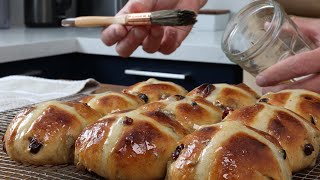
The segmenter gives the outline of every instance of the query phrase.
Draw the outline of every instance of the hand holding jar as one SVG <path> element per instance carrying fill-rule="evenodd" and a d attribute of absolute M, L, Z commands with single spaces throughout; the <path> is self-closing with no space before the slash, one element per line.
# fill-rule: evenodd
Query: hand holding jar
<path fill-rule="evenodd" d="M 285 89 L 305 89 L 313 91 L 320 93 L 320 33 L 320 19 L 307 18 L 297 17 L 290 18 L 296 23 L 300 30 L 302 34 L 309 38 L 318 48 L 316 49 L 289 57 L 272 66 L 266 70 L 256 76 L 256 81 L 259 86 L 263 87 L 263 93 L 271 91 L 274 92 L 279 91 Z M 301 77 L 306 75 L 306 77 L 290 83 L 280 83 L 282 82 Z"/>
<path fill-rule="evenodd" d="M 276 86 L 272 88 L 265 88 L 264 92 L 271 91 L 278 91 L 287 88 L 298 88 L 307 89 L 315 91 L 317 88 L 311 88 L 311 83 L 317 75 L 309 75 L 315 73 L 320 72 L 320 67 L 316 70 L 316 66 L 312 65 L 316 62 L 309 59 L 313 59 L 320 54 L 320 50 L 317 50 L 317 39 L 320 39 L 319 26 L 319 20 L 305 19 L 297 19 L 294 21 L 288 16 L 279 3 L 272 0 L 258 0 L 249 4 L 241 10 L 232 18 L 227 27 L 224 34 L 222 44 L 223 50 L 229 59 L 242 67 L 246 71 L 257 78 L 257 84 L 263 87 L 270 86 Z"/>

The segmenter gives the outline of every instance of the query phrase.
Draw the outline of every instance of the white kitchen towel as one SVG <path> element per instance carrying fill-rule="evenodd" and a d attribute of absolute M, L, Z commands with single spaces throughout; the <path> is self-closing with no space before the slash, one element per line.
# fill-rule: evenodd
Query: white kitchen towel
<path fill-rule="evenodd" d="M 76 94 L 79 93 L 89 93 L 95 90 L 99 86 L 99 82 L 93 79 L 89 79 L 76 81 L 62 80 L 56 80 L 27 76 L 22 76 L 14 75 L 0 78 L 0 112 L 3 111 L 28 105 L 54 99 Z"/>

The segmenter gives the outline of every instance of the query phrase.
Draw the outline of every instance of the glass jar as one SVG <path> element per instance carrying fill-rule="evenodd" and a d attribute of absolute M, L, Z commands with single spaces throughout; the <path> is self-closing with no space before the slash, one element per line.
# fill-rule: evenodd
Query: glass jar
<path fill-rule="evenodd" d="M 229 22 L 224 33 L 222 41 L 222 48 L 227 57 L 233 62 L 241 66 L 246 71 L 255 76 L 272 65 L 279 61 L 295 54 L 311 50 L 317 48 L 314 44 L 302 34 L 300 33 L 298 28 L 292 20 L 288 16 L 282 8 L 276 1 L 270 0 L 259 0 L 251 3 L 238 12 Z"/>

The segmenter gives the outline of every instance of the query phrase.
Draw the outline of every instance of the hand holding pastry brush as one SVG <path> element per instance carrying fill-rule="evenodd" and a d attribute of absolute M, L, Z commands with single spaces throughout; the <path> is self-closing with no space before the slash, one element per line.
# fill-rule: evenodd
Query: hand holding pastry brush
<path fill-rule="evenodd" d="M 113 24 L 118 24 L 134 26 L 141 25 L 149 25 L 172 26 L 186 26 L 195 24 L 197 20 L 196 19 L 197 14 L 193 11 L 187 10 L 163 10 L 159 11 L 143 13 L 135 13 L 116 16 L 112 17 L 100 16 L 86 16 L 82 17 L 70 18 L 62 20 L 62 26 L 69 27 L 102 27 L 107 26 Z"/>

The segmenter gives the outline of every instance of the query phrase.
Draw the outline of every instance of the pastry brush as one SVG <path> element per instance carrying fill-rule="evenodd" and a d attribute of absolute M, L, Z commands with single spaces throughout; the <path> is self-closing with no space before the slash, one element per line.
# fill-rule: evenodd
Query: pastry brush
<path fill-rule="evenodd" d="M 194 11 L 186 10 L 163 10 L 159 11 L 143 13 L 135 13 L 116 16 L 87 16 L 66 19 L 62 20 L 62 26 L 67 27 L 100 27 L 107 26 L 113 24 L 118 24 L 134 26 L 137 25 L 149 25 L 172 26 L 185 26 L 192 25 L 196 23 L 196 14 Z"/>

